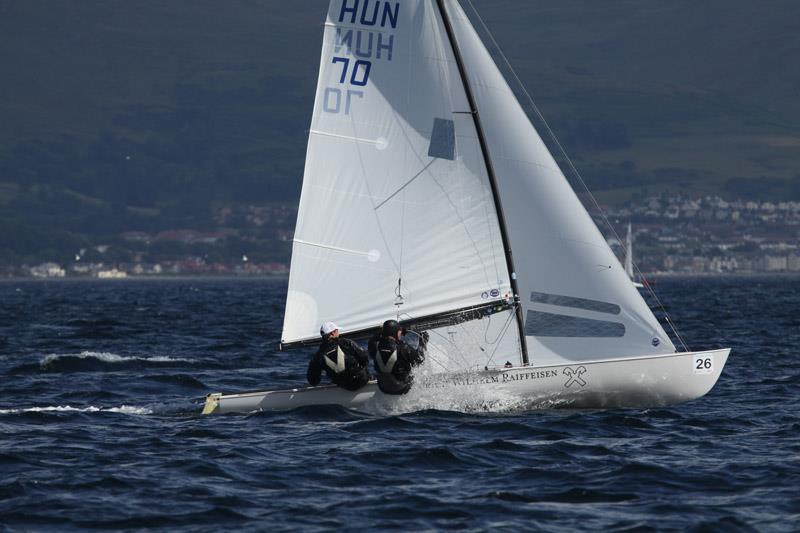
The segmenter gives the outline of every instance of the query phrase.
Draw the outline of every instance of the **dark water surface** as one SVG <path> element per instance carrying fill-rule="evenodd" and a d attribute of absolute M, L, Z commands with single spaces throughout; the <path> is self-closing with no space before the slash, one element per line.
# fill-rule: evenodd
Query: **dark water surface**
<path fill-rule="evenodd" d="M 800 282 L 796 278 L 659 281 L 658 290 L 692 349 L 732 346 L 734 350 L 716 388 L 702 399 L 676 407 L 645 410 L 470 413 L 431 410 L 381 418 L 337 408 L 305 409 L 287 413 L 200 418 L 200 398 L 209 392 L 301 384 L 305 376 L 306 354 L 276 352 L 282 319 L 285 282 L 205 280 L 97 282 L 0 282 L 0 530 L 124 529 L 249 530 L 316 528 L 499 529 L 586 530 L 685 529 L 798 531 L 800 525 Z"/>

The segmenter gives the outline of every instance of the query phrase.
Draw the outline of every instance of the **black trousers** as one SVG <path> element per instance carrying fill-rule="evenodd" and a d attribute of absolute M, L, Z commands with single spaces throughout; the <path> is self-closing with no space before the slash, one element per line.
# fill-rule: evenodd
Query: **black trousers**
<path fill-rule="evenodd" d="M 362 368 L 361 371 L 350 375 L 345 378 L 340 378 L 335 381 L 336 385 L 348 391 L 356 391 L 362 388 L 368 383 L 370 377 L 366 368 Z"/>
<path fill-rule="evenodd" d="M 384 374 L 382 373 L 378 375 L 378 384 L 379 388 L 384 394 L 395 395 L 403 395 L 409 392 L 412 383 L 410 377 L 408 379 L 404 380 L 399 379 L 392 374 Z"/>

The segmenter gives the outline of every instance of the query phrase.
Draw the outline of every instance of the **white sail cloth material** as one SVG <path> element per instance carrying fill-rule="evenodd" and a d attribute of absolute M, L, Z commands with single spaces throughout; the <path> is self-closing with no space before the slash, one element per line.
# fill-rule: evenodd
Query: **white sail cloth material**
<path fill-rule="evenodd" d="M 282 339 L 286 343 L 317 338 L 321 322 L 335 320 L 344 334 L 380 325 L 383 320 L 395 317 L 398 307 L 402 318 L 417 318 L 501 300 L 510 294 L 510 284 L 495 207 L 473 121 L 451 47 L 434 0 L 377 1 L 373 0 L 332 0 L 327 19 L 294 244 Z M 518 327 L 509 333 L 518 340 Z"/>
<path fill-rule="evenodd" d="M 444 0 L 463 59 L 491 156 L 508 227 L 525 317 L 525 334 L 531 361 L 537 364 L 547 361 L 598 359 L 675 352 L 674 346 L 634 286 L 570 186 L 481 41 L 457 0 Z"/>

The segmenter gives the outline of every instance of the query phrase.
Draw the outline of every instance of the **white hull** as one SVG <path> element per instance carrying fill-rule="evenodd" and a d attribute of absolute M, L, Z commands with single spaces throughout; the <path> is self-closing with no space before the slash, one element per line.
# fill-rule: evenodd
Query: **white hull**
<path fill-rule="evenodd" d="M 552 407 L 603 409 L 608 408 L 642 408 L 677 404 L 698 398 L 708 393 L 717 381 L 727 360 L 730 349 L 705 351 L 544 366 L 515 367 L 454 375 L 437 375 L 427 378 L 418 378 L 411 392 L 405 396 L 396 397 L 381 394 L 374 381 L 355 393 L 332 386 L 324 386 L 233 394 L 208 394 L 203 414 L 247 413 L 258 411 L 278 411 L 313 405 L 336 405 L 367 411 L 414 410 L 424 408 L 491 408 L 496 405 L 530 409 Z"/>

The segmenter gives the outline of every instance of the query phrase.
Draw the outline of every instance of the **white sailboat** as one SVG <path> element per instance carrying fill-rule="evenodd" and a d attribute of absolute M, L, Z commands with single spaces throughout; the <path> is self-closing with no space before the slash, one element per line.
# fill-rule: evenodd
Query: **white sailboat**
<path fill-rule="evenodd" d="M 412 406 L 447 408 L 447 399 L 458 396 L 485 406 L 499 397 L 521 406 L 634 407 L 677 403 L 702 396 L 714 386 L 727 360 L 730 349 L 680 353 L 639 294 L 572 189 L 489 54 L 457 0 L 331 0 L 326 25 L 294 244 L 281 344 L 283 349 L 317 344 L 319 324 L 328 320 L 338 323 L 344 335 L 366 340 L 389 317 L 430 334 L 426 364 L 417 370 L 413 389 L 404 397 L 383 396 L 372 383 L 356 393 L 329 386 L 233 394 L 209 394 L 204 410 L 206 414 L 295 408 L 303 405 L 334 404 L 357 408 Z"/>
<path fill-rule="evenodd" d="M 641 283 L 636 281 L 636 277 L 633 266 L 633 247 L 632 228 L 630 222 L 627 227 L 626 243 L 625 248 L 624 266 L 626 274 L 636 288 L 642 288 L 645 286 Z"/>

